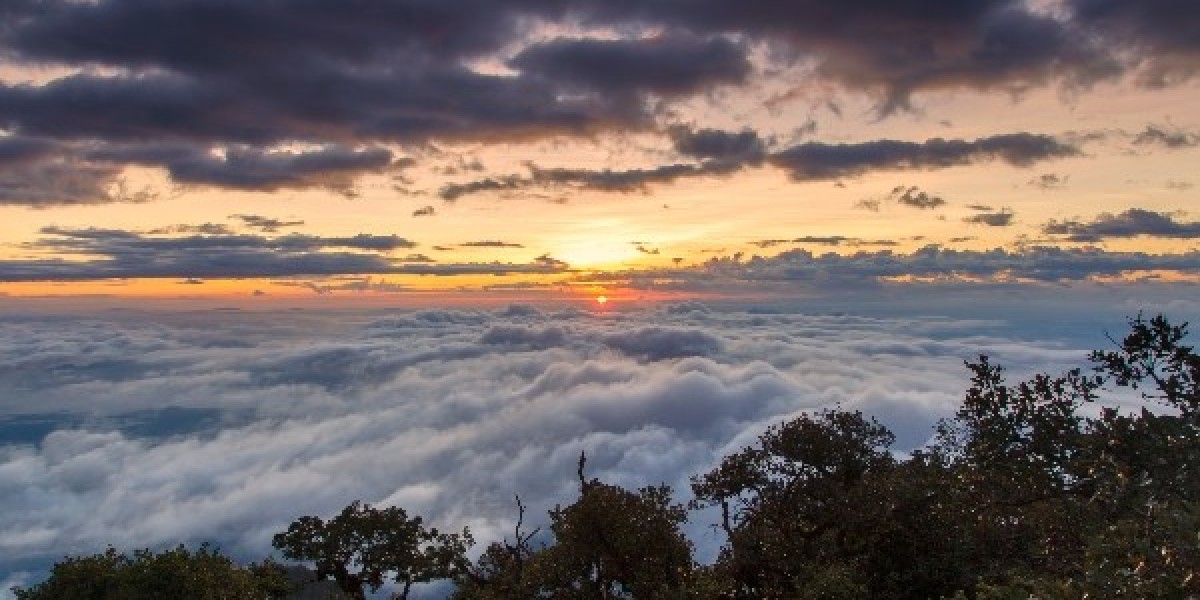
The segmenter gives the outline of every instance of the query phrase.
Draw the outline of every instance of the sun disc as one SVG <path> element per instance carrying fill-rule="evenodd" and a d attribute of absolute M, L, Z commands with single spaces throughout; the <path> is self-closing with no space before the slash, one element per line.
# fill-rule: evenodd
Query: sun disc
<path fill-rule="evenodd" d="M 608 300 L 606 296 L 601 295 L 596 297 L 595 301 L 599 304 L 605 304 L 609 301 Z"/>

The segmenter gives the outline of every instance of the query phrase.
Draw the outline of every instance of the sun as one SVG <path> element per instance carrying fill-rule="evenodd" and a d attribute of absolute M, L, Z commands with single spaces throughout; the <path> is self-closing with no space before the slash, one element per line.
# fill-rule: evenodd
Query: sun
<path fill-rule="evenodd" d="M 602 305 L 606 304 L 608 301 L 607 297 L 603 295 L 600 295 L 595 298 L 596 303 Z"/>

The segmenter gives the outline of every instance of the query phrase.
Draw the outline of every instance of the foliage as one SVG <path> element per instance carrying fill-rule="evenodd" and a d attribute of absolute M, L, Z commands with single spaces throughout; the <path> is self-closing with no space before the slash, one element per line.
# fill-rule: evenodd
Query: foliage
<path fill-rule="evenodd" d="M 439 533 L 437 529 L 425 529 L 421 517 L 409 517 L 402 508 L 394 507 L 380 509 L 355 501 L 327 523 L 315 515 L 302 517 L 292 523 L 286 531 L 275 536 L 272 543 L 287 559 L 315 561 L 319 581 L 331 576 L 341 589 L 354 598 L 365 598 L 364 585 L 374 591 L 379 589 L 390 575 L 401 587 L 399 598 L 407 598 L 413 584 L 449 578 L 466 565 L 465 552 L 471 541 L 470 533 L 465 528 L 461 534 Z"/>
<path fill-rule="evenodd" d="M 262 600 L 266 598 L 284 598 L 291 590 L 281 567 L 269 562 L 242 568 L 211 547 L 205 545 L 193 552 L 182 546 L 159 553 L 139 549 L 131 557 L 112 548 L 100 554 L 65 559 L 54 566 L 47 580 L 28 589 L 14 588 L 13 592 L 18 600 L 156 600 L 164 598 L 185 598 L 197 600 Z"/>
<path fill-rule="evenodd" d="M 550 511 L 550 529 L 555 542 L 537 549 L 530 547 L 530 535 L 523 535 L 518 524 L 515 542 L 494 544 L 486 550 L 475 568 L 461 577 L 456 599 L 521 598 L 567 598 L 590 599 L 629 598 L 685 598 L 694 567 L 691 544 L 682 533 L 681 526 L 686 520 L 686 509 L 671 502 L 671 489 L 666 486 L 648 487 L 632 491 L 583 477 L 585 457 L 581 456 L 579 470 L 580 496 L 576 503 Z"/>

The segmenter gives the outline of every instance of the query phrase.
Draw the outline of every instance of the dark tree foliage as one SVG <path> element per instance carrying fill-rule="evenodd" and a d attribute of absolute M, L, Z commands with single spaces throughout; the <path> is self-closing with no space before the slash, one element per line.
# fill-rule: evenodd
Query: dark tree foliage
<path fill-rule="evenodd" d="M 206 600 L 258 600 L 284 598 L 291 590 L 282 568 L 271 562 L 241 568 L 216 550 L 206 545 L 193 552 L 182 546 L 159 553 L 141 549 L 130 556 L 111 548 L 101 554 L 66 559 L 54 565 L 48 580 L 27 589 L 13 588 L 17 600 L 156 600 L 167 598 Z"/>
<path fill-rule="evenodd" d="M 1009 385 L 1002 369 L 984 356 L 967 364 L 973 378 L 955 418 L 939 425 L 937 442 L 900 461 L 887 450 L 892 438 L 884 427 L 856 413 L 831 411 L 798 418 L 766 432 L 756 446 L 727 457 L 714 471 L 693 480 L 697 504 L 720 507 L 728 540 L 717 563 L 705 569 L 720 598 L 843 598 L 1195 598 L 1200 592 L 1200 360 L 1185 342 L 1187 326 L 1139 316 L 1129 321 L 1130 332 L 1110 350 L 1091 353 L 1092 369 L 1074 369 L 1060 376 L 1043 374 Z"/>
<path fill-rule="evenodd" d="M 391 577 L 401 585 L 400 598 L 407 598 L 413 584 L 451 578 L 466 565 L 465 553 L 472 540 L 469 531 L 465 530 L 460 534 L 439 533 L 437 529 L 425 529 L 421 517 L 409 517 L 401 507 L 391 507 L 380 509 L 355 501 L 338 515 L 327 522 L 315 516 L 304 516 L 292 523 L 286 531 L 275 536 L 272 543 L 288 559 L 314 561 L 319 581 L 331 576 L 341 589 L 353 598 L 365 599 L 364 585 L 375 592 Z"/>
<path fill-rule="evenodd" d="M 550 511 L 550 528 L 554 542 L 536 549 L 530 546 L 531 535 L 523 535 L 518 524 L 515 542 L 494 544 L 485 551 L 475 568 L 461 577 L 456 595 L 458 599 L 539 598 L 595 600 L 625 598 L 687 598 L 694 568 L 691 545 L 681 531 L 687 515 L 685 507 L 672 503 L 670 487 L 648 487 L 633 491 L 583 477 L 585 459 L 581 456 L 579 474 L 581 489 L 579 499 L 573 504 Z"/>

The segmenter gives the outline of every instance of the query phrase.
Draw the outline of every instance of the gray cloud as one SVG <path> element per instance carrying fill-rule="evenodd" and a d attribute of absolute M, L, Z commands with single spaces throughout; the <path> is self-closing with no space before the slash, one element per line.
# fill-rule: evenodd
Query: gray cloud
<path fill-rule="evenodd" d="M 1200 134 L 1176 129 L 1170 129 L 1153 125 L 1149 125 L 1134 137 L 1133 144 L 1144 145 L 1159 145 L 1169 149 L 1179 149 L 1200 145 Z"/>
<path fill-rule="evenodd" d="M 510 64 L 527 74 L 614 95 L 647 92 L 669 95 L 692 93 L 717 83 L 737 83 L 750 73 L 750 64 L 742 47 L 723 36 L 704 39 L 673 33 L 653 38 L 608 40 L 561 38 L 532 46 L 515 57 Z"/>
<path fill-rule="evenodd" d="M 244 226 L 259 230 L 265 233 L 273 233 L 282 228 L 304 225 L 305 221 L 297 220 L 289 221 L 257 215 L 247 214 L 234 214 L 229 217 L 241 221 Z"/>
<path fill-rule="evenodd" d="M 1046 173 L 1035 177 L 1028 182 L 1028 185 L 1044 190 L 1060 189 L 1065 186 L 1069 178 L 1068 176 L 1062 176 L 1052 173 Z"/>
<path fill-rule="evenodd" d="M 963 218 L 963 222 L 971 224 L 984 225 L 991 227 L 1006 227 L 1011 226 L 1013 222 L 1014 214 L 1011 210 L 1005 209 L 995 212 L 981 212 L 977 214 Z"/>
<path fill-rule="evenodd" d="M 191 235 L 180 237 L 151 236 L 123 230 L 47 227 L 42 229 L 43 239 L 25 244 L 26 249 L 80 258 L 75 259 L 53 258 L 15 259 L 0 261 L 0 281 L 53 280 L 77 280 L 148 277 L 264 277 L 304 275 L 383 274 L 459 275 L 464 274 L 557 273 L 569 270 L 568 264 L 544 255 L 527 264 L 496 263 L 460 263 L 430 264 L 430 258 L 420 255 L 394 259 L 389 254 L 393 251 L 414 248 L 416 243 L 398 236 L 361 234 L 344 237 L 326 237 L 296 234 L 273 237 L 254 235 Z"/>
<path fill-rule="evenodd" d="M 112 164 L 101 164 L 66 158 L 52 158 L 45 160 L 32 161 L 19 165 L 0 165 L 0 205 L 21 205 L 39 207 L 109 203 L 124 199 L 112 189 L 118 183 L 121 169 Z"/>
<path fill-rule="evenodd" d="M 493 240 L 483 240 L 481 241 L 477 241 L 467 242 L 459 244 L 460 247 L 481 248 L 524 248 L 523 244 Z"/>
<path fill-rule="evenodd" d="M 991 136 L 970 141 L 935 138 L 920 142 L 884 140 L 844 144 L 830 144 L 819 142 L 803 143 L 771 155 L 769 162 L 788 171 L 794 180 L 823 180 L 858 176 L 874 170 L 927 170 L 966 165 L 988 160 L 998 159 L 1017 167 L 1027 167 L 1043 160 L 1079 155 L 1078 149 L 1051 136 L 1026 133 L 1015 133 Z"/>
<path fill-rule="evenodd" d="M 243 146 L 225 147 L 222 156 L 216 156 L 201 147 L 169 145 L 132 146 L 105 148 L 91 152 L 89 157 L 112 161 L 121 161 L 165 166 L 175 182 L 201 184 L 232 188 L 271 191 L 285 188 L 308 187 L 325 187 L 333 189 L 347 189 L 355 176 L 367 172 L 379 172 L 392 162 L 392 152 L 382 148 L 353 149 L 331 146 L 311 151 L 266 151 L 256 148 Z"/>
<path fill-rule="evenodd" d="M 1050 246 L 1034 246 L 1011 251 L 998 248 L 984 251 L 951 249 L 930 244 L 906 255 L 889 250 L 861 251 L 848 255 L 828 253 L 818 255 L 804 249 L 793 249 L 771 256 L 746 257 L 740 254 L 713 258 L 693 268 L 667 269 L 620 273 L 613 277 L 627 277 L 630 285 L 663 286 L 653 282 L 670 281 L 669 287 L 703 290 L 745 290 L 757 287 L 782 293 L 799 290 L 845 290 L 873 287 L 890 278 L 935 282 L 1003 281 L 1014 279 L 1061 283 L 1149 270 L 1161 270 L 1200 273 L 1200 251 L 1169 254 L 1152 254 L 1140 252 L 1109 252 L 1092 248 L 1062 248 Z"/>
<path fill-rule="evenodd" d="M 944 199 L 938 196 L 932 195 L 925 191 L 921 190 L 916 186 L 897 186 L 889 193 L 888 198 L 900 204 L 920 209 L 934 209 L 945 205 L 946 203 Z"/>
<path fill-rule="evenodd" d="M 243 561 L 268 555 L 271 535 L 301 514 L 332 515 L 352 500 L 403 507 L 442 528 L 469 525 L 482 545 L 510 533 L 516 516 L 510 498 L 518 492 L 528 507 L 527 526 L 544 526 L 545 510 L 578 494 L 573 470 L 581 449 L 589 455 L 589 472 L 606 481 L 629 486 L 669 483 L 686 499 L 688 476 L 705 470 L 776 422 L 815 407 L 840 405 L 878 415 L 897 430 L 904 450 L 923 443 L 936 419 L 952 414 L 966 381 L 962 360 L 984 351 L 1012 369 L 1013 376 L 1076 364 L 1109 321 L 1098 320 L 1096 304 L 1076 305 L 1054 331 L 1076 326 L 1093 337 L 1036 337 L 1047 329 L 1000 321 L 986 310 L 969 319 L 824 315 L 771 308 L 710 307 L 695 303 L 646 312 L 603 315 L 542 309 L 322 312 L 109 313 L 63 317 L 5 313 L 0 325 L 0 468 L 8 475 L 0 480 L 0 572 L 41 571 L 63 553 L 101 552 L 106 545 L 161 548 L 210 540 Z M 720 544 L 703 521 L 690 532 L 704 555 Z"/>
<path fill-rule="evenodd" d="M 1018 167 L 1027 167 L 1044 160 L 1079 155 L 1076 147 L 1048 135 L 1024 133 L 1002 134 L 970 141 L 935 138 L 920 142 L 881 140 L 847 144 L 804 143 L 775 152 L 767 152 L 764 142 L 753 132 L 732 133 L 707 129 L 695 131 L 684 127 L 673 127 L 666 130 L 681 155 L 702 159 L 699 163 L 674 163 L 649 168 L 615 169 L 543 168 L 529 163 L 530 174 L 486 178 L 468 182 L 446 184 L 438 193 L 444 200 L 453 201 L 470 194 L 487 191 L 514 191 L 540 186 L 567 186 L 611 192 L 644 192 L 650 184 L 664 184 L 691 177 L 727 176 L 749 167 L 754 167 L 766 162 L 787 171 L 795 181 L 824 180 L 857 176 L 878 170 L 929 170 L 968 165 L 998 159 Z M 937 207 L 940 199 L 915 189 L 907 197 L 901 189 L 894 194 L 895 200 L 912 206 Z M 869 201 L 862 207 L 874 210 Z"/>
<path fill-rule="evenodd" d="M 751 130 L 745 130 L 735 133 L 711 129 L 694 129 L 682 126 L 674 126 L 667 130 L 677 152 L 684 155 L 699 159 L 733 160 L 744 163 L 760 162 L 766 153 L 766 142 Z"/>
<path fill-rule="evenodd" d="M 0 54 L 12 66 L 57 65 L 72 73 L 43 82 L 0 84 L 0 125 L 21 140 L 0 140 L 0 164 L 37 155 L 45 173 L 54 143 L 80 146 L 54 153 L 58 160 L 91 160 L 72 153 L 90 145 L 110 162 L 90 164 L 97 182 L 111 182 L 108 172 L 129 164 L 164 165 L 178 182 L 251 189 L 323 186 L 345 189 L 356 174 L 376 171 L 390 164 L 379 144 L 591 133 L 603 128 L 644 129 L 667 107 L 651 100 L 681 98 L 744 82 L 754 69 L 747 57 L 751 48 L 770 47 L 769 69 L 802 60 L 815 66 L 815 77 L 878 95 L 881 115 L 908 108 L 915 92 L 958 88 L 1018 90 L 1059 83 L 1081 90 L 1093 82 L 1135 71 L 1151 85 L 1167 85 L 1194 75 L 1200 58 L 1190 24 L 1193 9 L 1173 0 L 1127 3 L 1110 0 L 1068 0 L 1054 17 L 1005 0 L 963 3 L 944 0 L 901 6 L 879 0 L 831 3 L 815 0 L 730 4 L 722 0 L 646 3 L 587 0 L 468 0 L 447 4 L 400 0 L 332 6 L 317 2 L 245 4 L 200 0 L 165 5 L 147 0 L 82 2 L 6 2 Z M 19 185 L 11 168 L 5 173 L 6 203 L 40 205 L 107 201 L 101 184 L 86 184 L 37 196 L 31 191 L 54 179 L 49 172 Z M 711 146 L 718 139 L 703 130 L 678 148 L 686 155 L 710 160 L 735 148 Z M 568 24 L 588 30 L 578 39 L 527 40 L 532 23 Z M 836 176 L 794 166 L 797 152 L 811 160 L 837 151 L 811 146 L 775 160 L 799 176 Z M 503 59 L 518 72 L 498 74 L 467 67 L 479 59 Z M 882 159 L 884 166 L 940 164 L 926 147 L 922 158 Z M 297 142 L 324 150 L 288 153 L 278 148 Z M 753 139 L 745 135 L 740 152 L 755 152 Z"/>
<path fill-rule="evenodd" d="M 1200 222 L 1188 222 L 1178 221 L 1174 215 L 1138 208 L 1132 208 L 1118 214 L 1102 213 L 1089 222 L 1075 220 L 1051 221 L 1042 227 L 1043 234 L 1067 236 L 1070 241 L 1087 242 L 1094 242 L 1109 238 L 1126 238 L 1142 236 L 1188 239 L 1200 239 Z"/>
<path fill-rule="evenodd" d="M 1130 3 L 1117 0 L 1067 0 L 1066 5 L 1076 23 L 1096 32 L 1107 42 L 1133 54 L 1134 64 L 1142 83 L 1154 87 L 1161 87 L 1194 76 L 1200 64 L 1200 42 L 1195 34 L 1194 25 L 1200 17 L 1200 10 L 1193 3 L 1168 0 L 1150 0 Z"/>

